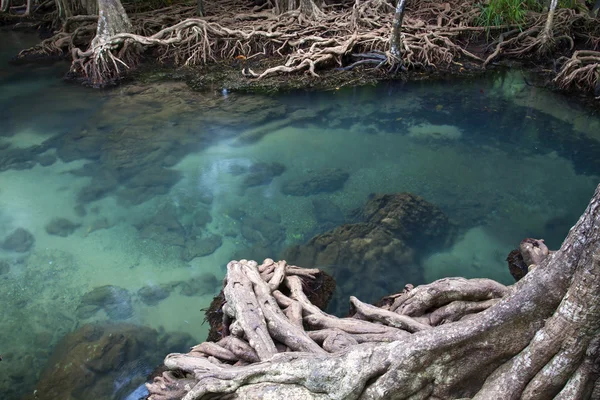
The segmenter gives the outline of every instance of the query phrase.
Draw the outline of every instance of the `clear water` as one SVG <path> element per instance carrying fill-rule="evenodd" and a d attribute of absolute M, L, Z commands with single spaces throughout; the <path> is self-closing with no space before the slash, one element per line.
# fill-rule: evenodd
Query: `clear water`
<path fill-rule="evenodd" d="M 597 115 L 562 96 L 526 85 L 519 72 L 472 80 L 408 84 L 394 83 L 316 93 L 292 93 L 270 98 L 220 92 L 196 95 L 177 82 L 128 86 L 109 91 L 94 91 L 61 82 L 66 65 L 8 66 L 8 58 L 34 38 L 1 32 L 0 45 L 0 242 L 17 228 L 27 229 L 36 241 L 26 253 L 0 249 L 0 259 L 11 269 L 0 276 L 0 355 L 0 392 L 13 399 L 31 390 L 53 347 L 63 335 L 90 321 L 123 320 L 162 331 L 187 333 L 199 342 L 207 336 L 202 311 L 219 290 L 227 262 L 233 258 L 278 257 L 287 247 L 302 243 L 332 227 L 316 221 L 312 201 L 326 199 L 337 206 L 348 223 L 353 210 L 364 205 L 372 193 L 411 192 L 440 207 L 457 227 L 457 236 L 450 246 L 418 258 L 424 283 L 446 276 L 488 277 L 510 284 L 505 257 L 525 237 L 544 238 L 551 248 L 557 248 L 586 205 L 600 176 L 600 120 Z M 284 183 L 329 168 L 338 168 L 350 174 L 342 189 L 303 197 L 282 194 Z M 107 284 L 125 289 L 132 300 L 119 309 L 82 313 L 82 295 Z M 257 163 L 281 163 L 286 170 L 272 179 L 248 174 Z M 46 228 L 54 218 L 66 218 L 75 225 L 66 237 L 50 234 Z M 168 297 L 147 304 L 139 289 L 168 287 Z M 197 258 L 192 250 L 202 246 L 215 251 Z M 405 282 L 389 282 L 385 290 L 401 290 Z M 332 273 L 340 266 L 321 265 Z M 212 240 L 194 243 L 195 236 Z"/>

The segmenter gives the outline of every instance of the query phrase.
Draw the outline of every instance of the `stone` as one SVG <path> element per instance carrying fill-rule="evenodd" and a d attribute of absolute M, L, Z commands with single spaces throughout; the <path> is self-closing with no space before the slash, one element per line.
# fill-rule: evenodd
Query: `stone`
<path fill-rule="evenodd" d="M 185 243 L 185 246 L 181 252 L 181 256 L 182 260 L 186 261 L 190 261 L 194 258 L 199 257 L 203 257 L 211 254 L 219 248 L 222 244 L 222 237 L 218 235 L 210 235 L 210 236 L 203 238 L 188 239 Z"/>
<path fill-rule="evenodd" d="M 35 241 L 34 236 L 28 231 L 22 228 L 18 228 L 7 236 L 3 242 L 1 247 L 5 250 L 19 252 L 21 253 L 29 251 L 33 245 Z"/>
<path fill-rule="evenodd" d="M 247 174 L 243 181 L 243 185 L 247 188 L 257 186 L 266 185 L 270 183 L 276 177 L 282 175 L 286 168 L 283 164 L 277 162 L 269 163 L 260 162 L 250 166 Z"/>
<path fill-rule="evenodd" d="M 94 399 L 98 400 L 121 399 L 145 381 L 146 375 L 161 362 L 168 350 L 160 345 L 172 343 L 178 345 L 184 344 L 183 338 L 173 341 L 166 338 L 161 341 L 158 332 L 148 327 L 120 323 L 111 325 L 88 324 L 63 337 L 56 346 L 35 388 L 23 400 L 49 400 L 64 399 L 81 400 Z"/>
<path fill-rule="evenodd" d="M 140 172 L 127 181 L 126 186 L 123 190 L 119 191 L 118 195 L 119 199 L 127 204 L 136 205 L 140 204 L 153 198 L 158 195 L 163 195 L 168 193 L 172 186 L 176 184 L 183 177 L 180 171 L 163 168 L 152 168 Z"/>
<path fill-rule="evenodd" d="M 45 229 L 48 234 L 65 237 L 71 234 L 78 228 L 82 225 L 80 224 L 76 224 L 65 218 L 54 218 L 47 224 Z"/>
<path fill-rule="evenodd" d="M 38 163 L 43 166 L 49 166 L 53 164 L 57 161 L 57 157 L 55 155 L 51 154 L 44 154 L 37 157 L 37 159 Z"/>
<path fill-rule="evenodd" d="M 10 272 L 10 263 L 6 260 L 0 260 L 0 276 L 3 275 L 4 275 Z"/>
<path fill-rule="evenodd" d="M 159 208 L 155 215 L 135 225 L 142 239 L 150 239 L 155 240 L 166 245 L 184 247 L 186 240 L 186 232 L 184 226 L 179 222 L 177 213 L 173 206 L 166 205 Z"/>
<path fill-rule="evenodd" d="M 358 213 L 361 222 L 342 225 L 314 237 L 305 244 L 293 246 L 285 250 L 282 258 L 291 263 L 309 268 L 319 268 L 330 274 L 335 278 L 338 287 L 329 310 L 340 315 L 346 312 L 347 298 L 351 295 L 369 303 L 373 303 L 390 292 L 394 292 L 408 283 L 419 284 L 424 282 L 424 275 L 419 259 L 432 248 L 443 248 L 448 242 L 452 230 L 447 218 L 437 207 L 418 196 L 406 193 L 385 195 L 374 195 Z"/>
<path fill-rule="evenodd" d="M 194 213 L 192 218 L 193 220 L 193 225 L 196 230 L 203 228 L 209 223 L 212 221 L 212 216 L 211 216 L 209 211 L 203 208 L 198 208 Z"/>
<path fill-rule="evenodd" d="M 83 295 L 81 301 L 80 305 L 77 310 L 78 317 L 84 319 L 94 314 L 100 309 L 104 309 L 110 319 L 119 320 L 130 318 L 133 313 L 131 298 L 130 294 L 126 289 L 112 285 L 107 285 L 98 287 Z"/>
<path fill-rule="evenodd" d="M 180 285 L 181 294 L 187 296 L 194 296 L 213 295 L 217 289 L 220 285 L 220 282 L 213 274 L 207 273 L 201 275 L 182 282 Z"/>
<path fill-rule="evenodd" d="M 281 220 L 272 215 L 270 216 L 264 215 L 261 217 L 247 215 L 242 221 L 241 233 L 244 238 L 253 245 L 264 246 L 269 246 L 271 247 L 285 240 L 285 229 L 281 224 L 273 221 Z"/>
<path fill-rule="evenodd" d="M 143 302 L 148 305 L 156 305 L 162 300 L 169 296 L 171 287 L 168 285 L 153 285 L 151 286 L 144 286 L 138 291 L 138 295 Z"/>
<path fill-rule="evenodd" d="M 422 197 L 409 193 L 401 193 L 397 194 L 385 194 L 375 195 L 363 206 L 362 217 L 364 221 L 381 226 L 388 230 L 411 246 L 423 249 L 438 249 L 445 246 L 445 242 L 451 230 L 451 226 L 446 215 L 436 206 L 428 202 Z"/>
<path fill-rule="evenodd" d="M 330 169 L 315 170 L 303 175 L 302 178 L 295 180 L 290 180 L 283 183 L 281 189 L 283 194 L 295 196 L 307 196 L 320 193 L 333 192 L 342 189 L 350 174 L 338 168 L 328 168 Z"/>
<path fill-rule="evenodd" d="M 313 211 L 315 216 L 316 221 L 321 224 L 331 223 L 337 225 L 342 224 L 345 220 L 344 214 L 341 210 L 335 203 L 328 199 L 317 198 L 312 200 Z"/>

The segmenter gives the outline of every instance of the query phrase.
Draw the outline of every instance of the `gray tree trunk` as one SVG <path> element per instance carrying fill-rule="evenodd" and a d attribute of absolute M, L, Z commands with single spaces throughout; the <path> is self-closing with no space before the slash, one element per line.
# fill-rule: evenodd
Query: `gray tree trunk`
<path fill-rule="evenodd" d="M 96 15 L 98 12 L 98 0 L 55 0 L 60 19 L 64 21 L 68 18 L 77 15 Z"/>
<path fill-rule="evenodd" d="M 0 11 L 2 12 L 6 12 L 9 10 L 10 6 L 10 0 L 1 0 L 0 3 Z"/>
<path fill-rule="evenodd" d="M 388 297 L 388 306 L 378 308 L 350 298 L 358 314 L 353 318 L 337 318 L 324 313 L 307 300 L 302 282 L 316 272 L 267 260 L 261 265 L 243 260 L 229 263 L 224 294 L 222 339 L 215 343 L 202 343 L 187 354 L 171 354 L 164 360 L 167 369 L 179 371 L 176 375 L 168 372 L 148 386 L 152 400 L 182 399 L 345 399 L 460 399 L 546 400 L 589 399 L 598 383 L 600 368 L 600 189 L 599 185 L 589 205 L 558 251 L 549 253 L 542 241 L 529 240 L 520 248 L 529 270 L 528 274 L 513 286 L 507 287 L 486 279 L 447 278 Z"/>
<path fill-rule="evenodd" d="M 132 25 L 120 1 L 121 0 L 98 0 L 98 7 L 99 7 L 97 32 L 95 37 L 92 42 L 92 46 L 94 47 L 103 43 L 110 37 L 120 33 L 132 32 Z"/>
<path fill-rule="evenodd" d="M 390 52 L 395 59 L 399 62 L 401 62 L 401 56 L 402 52 L 401 49 L 402 45 L 401 36 L 401 29 L 407 0 L 398 0 L 396 8 L 393 22 L 392 27 L 392 31 L 390 39 Z"/>

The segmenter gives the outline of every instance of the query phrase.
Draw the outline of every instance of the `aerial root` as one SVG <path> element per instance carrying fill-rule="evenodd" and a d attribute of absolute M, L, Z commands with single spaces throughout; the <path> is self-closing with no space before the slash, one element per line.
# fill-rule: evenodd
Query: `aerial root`
<path fill-rule="evenodd" d="M 358 353 L 368 358 L 373 350 L 368 344 L 389 343 L 409 337 L 415 333 L 429 330 L 436 326 L 484 311 L 510 292 L 509 288 L 488 279 L 445 279 L 387 298 L 387 306 L 379 307 L 364 303 L 352 296 L 350 300 L 355 315 L 344 319 L 328 314 L 314 305 L 307 296 L 307 282 L 316 281 L 321 272 L 316 269 L 305 269 L 289 265 L 285 262 L 266 259 L 261 265 L 247 260 L 233 261 L 228 264 L 223 293 L 225 301 L 221 307 L 223 316 L 221 338 L 215 342 L 206 342 L 193 347 L 188 354 L 169 354 L 164 363 L 171 371 L 180 371 L 187 379 L 188 391 L 183 398 L 190 400 L 198 399 L 207 393 L 231 393 L 246 384 L 255 385 L 282 383 L 292 392 L 310 390 L 310 382 L 299 382 L 292 376 L 299 376 L 315 358 L 325 360 L 332 355 L 342 354 L 360 344 L 368 346 Z M 148 386 L 153 399 L 167 399 L 169 391 L 177 391 L 181 388 L 171 382 L 173 375 L 167 374 Z M 287 375 L 277 370 L 277 364 L 294 362 L 297 372 Z M 357 379 L 370 380 L 376 371 L 356 371 Z M 252 390 L 269 390 L 264 385 Z M 189 385 L 189 379 L 194 379 L 197 384 Z M 333 368 L 338 361 L 332 361 Z M 376 367 L 385 369 L 386 365 Z"/>

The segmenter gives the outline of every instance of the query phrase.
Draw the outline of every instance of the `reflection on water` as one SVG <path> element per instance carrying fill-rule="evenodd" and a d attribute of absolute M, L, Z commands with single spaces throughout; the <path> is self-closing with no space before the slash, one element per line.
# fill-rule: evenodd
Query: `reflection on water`
<path fill-rule="evenodd" d="M 334 274 L 340 287 L 332 311 L 343 312 L 348 294 L 359 294 L 362 300 L 374 301 L 384 293 L 447 276 L 487 277 L 511 283 L 504 259 L 523 237 L 544 238 L 551 248 L 557 248 L 586 205 L 600 175 L 600 119 L 563 98 L 525 85 L 518 73 L 464 82 L 391 84 L 318 93 L 296 93 L 273 97 L 190 93 L 182 83 L 125 86 L 111 91 L 93 91 L 60 82 L 64 64 L 40 67 L 6 66 L 7 57 L 14 49 L 2 47 L 0 77 L 0 299 L 3 306 L 0 318 L 0 389 L 8 400 L 32 392 L 39 377 L 38 399 L 67 397 L 55 388 L 86 383 L 76 390 L 102 398 L 126 398 L 161 356 L 205 338 L 202 310 L 219 290 L 227 261 L 233 258 L 291 257 L 293 262 L 312 263 Z M 56 347 L 85 366 L 85 381 L 52 350 Z M 377 196 L 405 192 L 420 196 Z"/>

